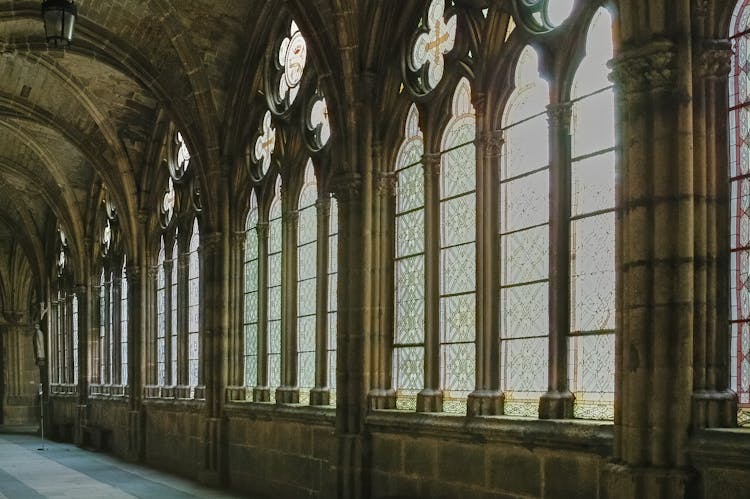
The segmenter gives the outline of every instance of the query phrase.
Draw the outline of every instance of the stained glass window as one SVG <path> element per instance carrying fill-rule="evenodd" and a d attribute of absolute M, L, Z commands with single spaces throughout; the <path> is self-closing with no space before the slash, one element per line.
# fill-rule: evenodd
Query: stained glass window
<path fill-rule="evenodd" d="M 270 167 L 271 162 L 271 158 L 275 148 L 276 136 L 276 129 L 272 127 L 271 115 L 270 111 L 266 111 L 263 119 L 262 128 L 262 133 L 255 142 L 254 153 L 254 158 L 256 162 L 260 162 L 262 174 L 265 175 Z"/>
<path fill-rule="evenodd" d="M 316 209 L 317 193 L 317 186 L 313 164 L 308 159 L 303 186 L 300 193 L 298 204 L 297 291 L 297 314 L 298 386 L 300 390 L 300 403 L 309 403 L 309 390 L 315 386 L 316 314 L 317 266 L 317 213 Z"/>
<path fill-rule="evenodd" d="M 258 207 L 254 191 L 251 195 L 251 205 L 246 221 L 246 231 L 244 265 L 244 371 L 245 375 L 244 383 L 247 388 L 251 388 L 257 385 L 258 350 L 258 236 L 257 232 L 258 216 Z"/>
<path fill-rule="evenodd" d="M 121 269 L 120 322 L 120 379 L 122 385 L 128 385 L 128 295 L 128 283 L 126 269 L 126 261 L 123 261 L 123 265 Z"/>
<path fill-rule="evenodd" d="M 441 150 L 440 193 L 440 220 L 441 224 L 440 245 L 440 334 L 441 368 L 443 395 L 443 408 L 445 412 L 466 413 L 465 399 L 475 386 L 475 242 L 476 238 L 475 219 L 476 162 L 475 157 L 475 113 L 471 100 L 471 89 L 469 81 L 464 78 L 459 83 L 455 91 L 452 103 L 452 116 L 443 135 Z"/>
<path fill-rule="evenodd" d="M 421 162 L 424 151 L 422 132 L 419 127 L 419 117 L 417 107 L 412 104 L 406 120 L 404 140 L 398 153 L 396 164 L 397 175 L 395 237 L 396 243 L 394 276 L 395 282 L 395 335 L 393 349 L 393 382 L 397 392 L 397 408 L 415 410 L 417 393 L 424 388 L 424 324 L 425 304 L 424 281 L 424 176 Z"/>
<path fill-rule="evenodd" d="M 78 322 L 78 298 L 74 293 L 72 301 L 72 334 L 73 356 L 73 371 L 72 376 L 73 384 L 78 384 L 78 368 L 79 362 L 78 333 L 79 329 Z"/>
<path fill-rule="evenodd" d="M 330 137 L 331 131 L 326 100 L 324 97 L 315 101 L 311 109 L 310 122 L 311 128 L 316 131 L 317 135 L 316 136 L 319 148 L 326 145 Z"/>
<path fill-rule="evenodd" d="M 199 362 L 200 356 L 200 313 L 199 309 L 200 299 L 200 267 L 199 252 L 200 238 L 198 221 L 196 217 L 193 224 L 189 247 L 188 274 L 188 378 L 189 386 L 194 387 L 199 384 L 200 376 Z"/>
<path fill-rule="evenodd" d="M 730 246 L 731 250 L 730 265 L 730 316 L 731 324 L 730 363 L 730 386 L 738 394 L 739 410 L 738 422 L 742 425 L 750 424 L 750 1 L 738 1 L 732 19 L 731 30 L 732 58 L 729 86 L 729 117 L 730 193 L 731 233 Z"/>
<path fill-rule="evenodd" d="M 549 184 L 549 138 L 546 110 L 549 99 L 549 85 L 539 76 L 537 52 L 528 45 L 520 55 L 515 72 L 515 88 L 506 107 L 503 124 L 505 139 L 501 161 L 500 214 L 501 277 L 500 282 L 500 346 L 501 388 L 505 394 L 505 413 L 509 415 L 537 416 L 539 397 L 546 392 L 548 371 L 549 297 L 549 211 L 548 207 Z"/>
<path fill-rule="evenodd" d="M 172 246 L 172 252 L 170 261 L 171 267 L 170 294 L 170 327 L 169 350 L 169 363 L 170 367 L 169 378 L 169 385 L 177 385 L 177 337 L 178 333 L 177 310 L 178 278 L 178 248 L 177 237 L 175 237 Z"/>
<path fill-rule="evenodd" d="M 279 98 L 282 100 L 287 100 L 290 105 L 293 103 L 299 91 L 299 87 L 305 67 L 307 58 L 307 48 L 306 43 L 296 23 L 292 21 L 290 26 L 289 35 L 284 38 L 279 49 L 278 62 L 283 72 L 279 84 Z"/>
<path fill-rule="evenodd" d="M 186 143 L 181 133 L 177 132 L 175 136 L 175 143 L 177 152 L 176 155 L 176 162 L 175 169 L 178 175 L 184 174 L 189 167 L 191 156 Z"/>
<path fill-rule="evenodd" d="M 607 63 L 613 56 L 612 17 L 606 9 L 600 9 L 593 18 L 588 32 L 585 56 L 577 70 L 571 90 L 572 106 L 571 134 L 572 144 L 571 177 L 571 272 L 570 294 L 571 316 L 569 347 L 569 385 L 576 398 L 574 408 L 574 417 L 590 419 L 612 419 L 614 415 L 615 322 L 615 167 L 614 96 L 611 83 L 606 79 L 609 72 Z"/>
<path fill-rule="evenodd" d="M 99 293 L 99 340 L 98 344 L 99 350 L 99 381 L 102 385 L 108 383 L 108 368 L 107 364 L 108 352 L 107 338 L 108 334 L 108 318 L 109 308 L 108 303 L 109 297 L 108 286 L 108 282 L 105 277 L 105 272 L 103 269 L 100 274 Z"/>
<path fill-rule="evenodd" d="M 171 178 L 168 178 L 168 184 L 167 189 L 164 194 L 162 200 L 161 206 L 162 212 L 165 218 L 165 225 L 170 223 L 174 212 L 174 210 L 176 195 L 174 190 L 174 186 Z"/>
<path fill-rule="evenodd" d="M 165 247 L 163 238 L 160 237 L 160 247 L 157 259 L 156 278 L 156 351 L 157 372 L 156 384 L 161 386 L 166 385 L 166 289 L 165 266 Z"/>
<path fill-rule="evenodd" d="M 327 358 L 328 386 L 330 390 L 330 400 L 332 405 L 335 405 L 336 395 L 336 358 L 337 336 L 337 282 L 338 230 L 338 207 L 337 202 L 333 197 L 330 202 L 330 212 L 328 236 L 329 240 L 328 267 L 328 288 L 327 307 L 328 315 L 327 346 Z"/>
<path fill-rule="evenodd" d="M 281 181 L 280 177 L 276 179 L 275 194 L 269 210 L 268 251 L 268 277 L 267 281 L 268 309 L 268 382 L 271 392 L 271 400 L 275 402 L 275 390 L 280 384 L 281 356 L 281 282 L 282 272 L 281 268 L 282 254 L 282 214 L 281 191 Z"/>
<path fill-rule="evenodd" d="M 457 16 L 453 15 L 446 22 L 445 17 L 445 0 L 433 0 L 429 6 L 426 21 L 426 32 L 421 33 L 416 39 L 411 56 L 411 67 L 413 71 L 419 71 L 426 66 L 426 85 L 428 89 L 434 89 L 443 77 L 445 64 L 444 56 L 452 50 L 455 43 L 457 23 Z"/>

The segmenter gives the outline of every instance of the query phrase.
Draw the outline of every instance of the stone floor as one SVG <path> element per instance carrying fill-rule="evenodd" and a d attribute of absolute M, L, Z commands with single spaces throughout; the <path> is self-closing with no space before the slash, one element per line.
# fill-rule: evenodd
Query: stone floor
<path fill-rule="evenodd" d="M 228 492 L 204 487 L 194 482 L 138 465 L 127 463 L 108 455 L 83 450 L 73 445 L 46 441 L 43 450 L 41 437 L 29 433 L 35 429 L 4 428 L 0 425 L 0 498 L 19 499 L 49 498 L 108 499 L 131 498 L 185 499 L 190 498 L 230 498 L 243 497 Z"/>

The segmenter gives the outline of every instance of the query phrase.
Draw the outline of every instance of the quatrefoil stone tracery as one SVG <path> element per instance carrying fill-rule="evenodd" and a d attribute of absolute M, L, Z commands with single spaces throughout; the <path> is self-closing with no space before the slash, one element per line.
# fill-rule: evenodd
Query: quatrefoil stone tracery
<path fill-rule="evenodd" d="M 306 43 L 296 23 L 293 20 L 290 27 L 289 36 L 284 38 L 279 49 L 278 60 L 279 64 L 283 71 L 279 84 L 279 98 L 284 99 L 288 97 L 289 104 L 293 103 L 299 90 L 299 86 L 305 67 L 307 55 L 307 50 Z"/>
<path fill-rule="evenodd" d="M 444 16 L 445 5 L 444 0 L 434 0 L 428 9 L 427 22 L 428 31 L 419 35 L 415 42 L 412 54 L 412 66 L 415 71 L 419 71 L 428 63 L 427 82 L 430 89 L 435 88 L 442 78 L 444 71 L 444 56 L 453 49 L 455 41 L 457 21 L 457 16 L 453 15 L 446 23 Z"/>
<path fill-rule="evenodd" d="M 271 116 L 270 111 L 266 111 L 263 121 L 262 128 L 263 131 L 256 141 L 254 151 L 255 160 L 261 163 L 262 174 L 265 175 L 270 166 L 271 158 L 275 148 L 276 136 L 276 131 L 271 124 Z"/>

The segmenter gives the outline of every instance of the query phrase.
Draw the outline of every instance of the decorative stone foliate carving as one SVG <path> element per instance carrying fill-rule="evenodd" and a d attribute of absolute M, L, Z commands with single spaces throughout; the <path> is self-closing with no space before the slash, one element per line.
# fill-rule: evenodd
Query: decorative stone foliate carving
<path fill-rule="evenodd" d="M 395 196 L 398 179 L 397 175 L 393 172 L 379 172 L 377 175 L 377 183 L 376 188 L 379 195 L 386 197 L 390 196 L 391 197 Z"/>
<path fill-rule="evenodd" d="M 708 10 L 709 0 L 693 0 L 693 6 L 695 15 L 699 17 L 706 17 L 708 14 Z"/>
<path fill-rule="evenodd" d="M 724 79 L 728 77 L 731 67 L 731 47 L 727 43 L 721 44 L 717 43 L 712 46 L 704 49 L 697 59 L 696 66 L 696 72 L 700 77 L 711 80 Z"/>
<path fill-rule="evenodd" d="M 547 106 L 548 122 L 551 128 L 560 131 L 560 130 L 569 132 L 571 126 L 572 106 L 572 102 L 564 102 L 562 103 L 552 104 Z"/>
<path fill-rule="evenodd" d="M 424 169 L 425 175 L 439 176 L 441 167 L 441 155 L 438 153 L 425 153 L 422 160 Z"/>
<path fill-rule="evenodd" d="M 334 179 L 332 185 L 332 193 L 339 203 L 346 203 L 355 201 L 361 199 L 362 187 L 362 180 L 360 174 L 353 172 L 349 172 L 338 175 Z"/>
<path fill-rule="evenodd" d="M 677 80 L 677 62 L 676 51 L 673 43 L 669 41 L 659 41 L 638 48 L 623 52 L 620 56 L 610 62 L 612 70 L 610 78 L 620 89 L 625 95 L 643 92 L 673 88 Z"/>
<path fill-rule="evenodd" d="M 483 132 L 477 140 L 477 146 L 483 153 L 485 157 L 499 157 L 502 151 L 502 147 L 504 143 L 504 139 L 502 130 L 495 130 Z"/>
<path fill-rule="evenodd" d="M 243 245 L 246 239 L 246 232 L 242 231 L 236 231 L 231 233 L 231 244 L 235 247 Z"/>

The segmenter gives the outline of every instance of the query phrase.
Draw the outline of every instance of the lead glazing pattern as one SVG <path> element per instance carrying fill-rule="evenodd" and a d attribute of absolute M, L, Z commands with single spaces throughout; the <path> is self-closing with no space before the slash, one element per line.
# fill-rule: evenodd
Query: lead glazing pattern
<path fill-rule="evenodd" d="M 98 364 L 99 370 L 99 383 L 102 384 L 106 383 L 105 358 L 105 344 L 107 332 L 107 294 L 105 276 L 105 271 L 102 269 L 100 276 L 99 289 L 99 335 L 98 342 L 99 360 Z M 61 325 L 65 323 L 61 319 Z M 60 345 L 62 345 L 62 341 L 60 340 Z"/>
<path fill-rule="evenodd" d="M 338 270 L 337 260 L 338 250 L 338 206 L 335 198 L 331 198 L 330 203 L 329 228 L 328 232 L 329 242 L 328 267 L 328 298 L 327 302 L 328 318 L 327 351 L 328 367 L 328 385 L 330 389 L 330 403 L 335 406 L 336 394 L 336 357 L 337 335 L 337 292 L 338 278 L 337 274 Z"/>
<path fill-rule="evenodd" d="M 157 375 L 156 384 L 162 386 L 166 384 L 166 371 L 165 367 L 166 361 L 166 295 L 165 260 L 165 250 L 163 238 L 160 237 L 160 248 L 157 260 L 156 293 L 157 320 L 156 339 Z"/>
<path fill-rule="evenodd" d="M 309 390 L 315 386 L 315 350 L 316 316 L 317 262 L 317 185 L 312 161 L 308 161 L 305 173 L 305 181 L 300 193 L 298 204 L 298 245 L 297 249 L 298 267 L 297 297 L 298 301 L 297 314 L 298 386 L 300 390 L 300 403 L 309 403 Z"/>
<path fill-rule="evenodd" d="M 247 388 L 251 388 L 257 385 L 257 370 L 258 358 L 257 345 L 258 339 L 257 335 L 258 331 L 258 237 L 257 233 L 258 213 L 257 201 L 254 191 L 251 195 L 251 207 L 246 220 L 244 270 L 244 383 Z"/>
<path fill-rule="evenodd" d="M 78 299 L 76 294 L 74 294 L 72 300 L 72 327 L 73 361 L 73 372 L 72 374 L 73 384 L 78 384 L 79 347 L 78 340 L 78 333 L 79 329 L 78 322 Z"/>
<path fill-rule="evenodd" d="M 614 119 L 614 96 L 611 84 L 607 79 L 607 62 L 613 57 L 612 18 L 605 9 L 600 9 L 593 18 L 587 36 L 586 53 L 577 70 L 572 87 L 572 108 L 571 131 L 573 148 L 571 202 L 571 219 L 570 303 L 571 307 L 569 351 L 570 355 L 569 377 L 570 389 L 575 394 L 574 417 L 590 419 L 613 419 L 614 403 L 615 248 Z M 583 332 L 588 336 L 575 337 Z"/>
<path fill-rule="evenodd" d="M 395 287 L 395 319 L 393 357 L 393 379 L 397 392 L 397 408 L 415 410 L 416 406 L 416 395 L 423 388 L 424 356 L 424 176 L 421 162 L 424 151 L 422 132 L 419 128 L 419 115 L 416 107 L 413 103 L 406 118 L 404 140 L 399 151 L 396 164 L 397 185 L 396 192 L 396 256 L 394 273 Z"/>
<path fill-rule="evenodd" d="M 537 54 L 533 48 L 525 47 L 520 56 L 515 71 L 515 90 L 509 100 L 504 118 L 505 136 L 501 160 L 501 190 L 500 227 L 501 263 L 500 301 L 500 343 L 501 387 L 506 396 L 505 413 L 509 415 L 537 416 L 539 397 L 547 390 L 549 313 L 549 210 L 540 208 L 549 205 L 549 172 L 548 125 L 545 115 L 549 92 L 548 84 L 539 75 Z"/>
<path fill-rule="evenodd" d="M 189 378 L 188 382 L 191 387 L 197 386 L 199 382 L 200 323 L 199 321 L 200 313 L 199 309 L 200 301 L 200 272 L 199 251 L 200 239 L 199 228 L 197 219 L 195 219 L 193 224 L 189 247 L 188 272 L 188 368 Z"/>
<path fill-rule="evenodd" d="M 732 60 L 729 82 L 729 134 L 731 211 L 730 244 L 732 254 L 730 259 L 731 341 L 730 345 L 731 377 L 731 388 L 737 392 L 740 412 L 738 419 L 739 424 L 750 424 L 750 31 L 750 2 L 744 1 L 737 4 L 733 15 L 731 28 Z"/>
<path fill-rule="evenodd" d="M 417 72 L 427 65 L 427 78 L 424 85 L 428 91 L 435 88 L 442 78 L 445 64 L 444 56 L 452 50 L 455 42 L 457 23 L 457 16 L 453 15 L 446 21 L 444 17 L 445 7 L 445 0 L 433 0 L 429 7 L 425 21 L 427 32 L 422 33 L 416 38 L 411 57 L 411 70 Z"/>
<path fill-rule="evenodd" d="M 280 384 L 281 329 L 281 267 L 282 245 L 282 217 L 281 194 L 281 180 L 279 177 L 276 182 L 275 193 L 269 212 L 268 250 L 268 384 L 271 390 L 271 401 L 275 401 L 275 390 Z"/>
<path fill-rule="evenodd" d="M 121 317 L 120 330 L 120 377 L 122 385 L 128 385 L 128 296 L 128 282 L 125 265 L 124 261 L 121 272 L 120 319 Z"/>
<path fill-rule="evenodd" d="M 170 359 L 170 374 L 169 385 L 176 385 L 177 381 L 177 298 L 178 276 L 178 249 L 177 238 L 176 238 L 172 245 L 170 295 L 171 293 L 171 308 L 170 337 L 169 357 Z"/>
<path fill-rule="evenodd" d="M 441 373 L 444 402 L 443 408 L 445 412 L 465 413 L 466 408 L 464 399 L 474 387 L 475 357 L 475 241 L 476 237 L 475 216 L 476 163 L 475 158 L 475 112 L 471 102 L 471 89 L 469 81 L 464 78 L 457 84 L 452 103 L 452 117 L 445 129 L 442 142 L 440 181 L 440 210 L 441 232 L 440 251 L 441 271 L 440 309 Z"/>

